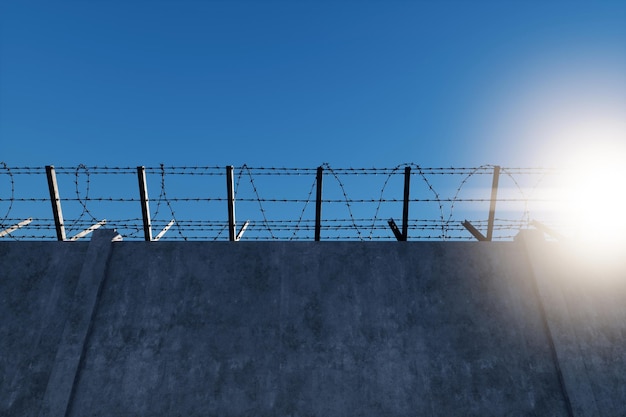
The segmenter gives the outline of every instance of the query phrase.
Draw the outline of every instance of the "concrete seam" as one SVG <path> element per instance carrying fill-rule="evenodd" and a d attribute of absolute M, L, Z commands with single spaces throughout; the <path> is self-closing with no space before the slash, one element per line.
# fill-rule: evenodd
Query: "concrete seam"
<path fill-rule="evenodd" d="M 532 278 L 532 287 L 539 304 L 539 310 L 541 318 L 542 326 L 546 335 L 553 362 L 556 370 L 561 390 L 565 403 L 567 412 L 570 417 L 574 417 L 574 413 L 569 394 L 566 387 L 564 378 L 558 357 L 554 341 L 541 295 L 538 286 L 536 277 L 532 267 L 532 263 L 528 248 L 528 242 L 526 236 L 523 236 L 520 243 L 523 243 L 525 256 L 529 266 L 528 270 Z"/>
<path fill-rule="evenodd" d="M 67 415 L 74 388 L 84 352 L 85 347 L 102 286 L 105 277 L 106 269 L 112 249 L 112 240 L 117 234 L 111 230 L 103 229 L 95 232 L 91 240 L 84 258 L 80 274 L 72 300 L 72 305 L 69 312 L 57 350 L 39 411 L 41 417 L 52 416 L 59 417 Z"/>
<path fill-rule="evenodd" d="M 96 296 L 95 302 L 89 320 L 89 325 L 83 343 L 76 371 L 69 396 L 64 417 L 71 415 L 71 411 L 76 390 L 77 385 L 80 380 L 81 371 L 84 365 L 85 358 L 87 349 L 92 333 L 94 321 L 100 302 L 104 285 L 108 276 L 110 260 L 111 259 L 113 250 L 111 248 L 105 261 L 103 269 L 103 277 L 100 283 Z M 111 246 L 113 246 L 113 242 L 111 242 Z"/>
<path fill-rule="evenodd" d="M 579 340 L 581 339 L 580 335 L 580 331 L 578 326 L 573 326 L 572 332 L 576 341 L 576 351 L 578 352 L 583 367 L 586 375 L 590 375 L 590 369 L 588 365 L 588 361 L 581 347 Z M 596 410 L 599 410 L 597 397 L 596 390 L 592 384 L 590 384 L 590 390 Z M 570 308 L 570 302 L 567 297 L 564 297 L 565 308 L 567 309 L 569 317 L 573 317 L 572 311 L 579 311 L 575 308 Z"/>

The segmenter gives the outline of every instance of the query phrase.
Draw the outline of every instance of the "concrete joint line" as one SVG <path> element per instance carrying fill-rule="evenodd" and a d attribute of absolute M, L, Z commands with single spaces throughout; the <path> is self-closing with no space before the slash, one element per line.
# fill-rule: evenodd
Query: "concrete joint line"
<path fill-rule="evenodd" d="M 588 375 L 581 367 L 584 363 L 584 358 L 578 347 L 579 342 L 576 338 L 574 326 L 568 310 L 566 301 L 558 280 L 558 272 L 550 267 L 549 252 L 544 239 L 539 231 L 527 230 L 521 232 L 516 238 L 525 248 L 530 269 L 546 333 L 557 371 L 567 409 L 568 415 L 573 417 L 593 415 L 601 415 L 597 407 Z"/>
<path fill-rule="evenodd" d="M 112 249 L 112 241 L 119 240 L 119 236 L 114 230 L 106 229 L 99 229 L 94 232 L 87 251 L 76 287 L 69 313 L 67 318 L 43 399 L 39 415 L 43 417 L 63 417 L 67 414 L 84 351 L 85 346 L 97 305 L 99 296 L 106 274 L 106 269 Z"/>

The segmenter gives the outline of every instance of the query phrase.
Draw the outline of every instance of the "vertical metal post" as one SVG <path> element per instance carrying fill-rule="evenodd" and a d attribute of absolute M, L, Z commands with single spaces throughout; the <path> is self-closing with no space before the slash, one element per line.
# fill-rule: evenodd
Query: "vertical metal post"
<path fill-rule="evenodd" d="M 228 215 L 228 219 L 229 241 L 236 241 L 235 224 L 235 195 L 234 191 L 233 170 L 233 166 L 226 166 L 227 191 Z"/>
<path fill-rule="evenodd" d="M 55 224 L 57 239 L 60 241 L 66 241 L 66 234 L 64 226 L 60 199 L 58 189 L 55 170 L 53 165 L 45 166 L 48 183 L 50 198 Z"/>
<path fill-rule="evenodd" d="M 497 197 L 499 178 L 500 170 L 500 166 L 494 166 L 494 167 L 491 196 L 490 208 L 488 220 L 488 228 L 486 237 L 487 241 L 492 241 L 494 224 Z"/>
<path fill-rule="evenodd" d="M 404 191 L 403 210 L 402 233 L 402 240 L 407 242 L 408 236 L 408 222 L 409 206 L 410 184 L 411 166 L 406 166 L 404 173 Z"/>
<path fill-rule="evenodd" d="M 317 167 L 316 182 L 317 186 L 316 199 L 316 206 L 315 229 L 315 241 L 320 241 L 321 235 L 321 218 L 322 196 L 322 187 L 323 171 L 323 167 Z"/>
<path fill-rule="evenodd" d="M 147 184 L 144 166 L 137 166 L 137 173 L 139 188 L 142 213 L 143 224 L 144 234 L 145 241 L 152 241 L 151 218 L 150 220 L 149 200 L 148 195 Z"/>

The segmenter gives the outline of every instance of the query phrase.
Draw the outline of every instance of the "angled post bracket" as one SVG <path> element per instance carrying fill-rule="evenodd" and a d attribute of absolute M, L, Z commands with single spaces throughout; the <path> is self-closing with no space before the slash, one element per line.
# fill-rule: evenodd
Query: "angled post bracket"
<path fill-rule="evenodd" d="M 157 234 L 158 235 L 151 240 L 154 241 L 159 241 L 171 227 L 175 224 L 175 220 L 173 219 Z"/>
<path fill-rule="evenodd" d="M 8 235 L 14 231 L 31 223 L 33 219 L 29 218 L 25 220 L 7 228 L 2 231 L 0 231 L 0 237 L 4 237 L 4 236 Z"/>
<path fill-rule="evenodd" d="M 75 241 L 89 234 L 90 233 L 106 224 L 106 219 L 103 219 L 103 220 L 78 233 L 69 239 L 67 240 L 71 241 Z"/>
<path fill-rule="evenodd" d="M 247 219 L 240 229 L 236 236 L 236 241 L 239 241 L 243 235 L 250 223 L 249 219 L 248 221 Z"/>
<path fill-rule="evenodd" d="M 543 233 L 544 233 L 560 241 L 562 241 L 567 240 L 565 236 L 540 222 L 535 220 L 531 220 L 530 224 Z"/>
<path fill-rule="evenodd" d="M 406 240 L 402 233 L 399 229 L 393 218 L 388 219 L 388 223 L 398 242 L 399 241 L 404 241 Z"/>
<path fill-rule="evenodd" d="M 479 241 L 488 241 L 487 237 L 486 237 L 468 221 L 466 220 L 461 224 Z"/>

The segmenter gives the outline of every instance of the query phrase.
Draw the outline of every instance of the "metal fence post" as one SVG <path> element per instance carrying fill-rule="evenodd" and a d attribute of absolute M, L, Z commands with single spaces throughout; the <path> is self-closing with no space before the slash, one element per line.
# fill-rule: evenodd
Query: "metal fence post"
<path fill-rule="evenodd" d="M 236 241 L 235 224 L 235 196 L 234 189 L 233 172 L 234 166 L 226 166 L 227 191 L 228 215 L 228 219 L 229 241 Z"/>
<path fill-rule="evenodd" d="M 65 227 L 64 227 L 62 210 L 55 170 L 53 165 L 49 165 L 45 167 L 47 176 L 50 197 L 53 213 L 57 238 L 60 241 L 66 241 L 66 236 Z"/>
<path fill-rule="evenodd" d="M 151 218 L 150 220 L 149 200 L 148 195 L 147 184 L 144 166 L 137 166 L 137 173 L 140 195 L 140 199 L 141 203 L 143 224 L 144 234 L 145 241 L 152 241 Z"/>
<path fill-rule="evenodd" d="M 408 239 L 408 224 L 409 206 L 410 184 L 411 166 L 406 166 L 404 173 L 404 188 L 403 211 L 402 234 L 402 240 L 405 241 Z"/>
<path fill-rule="evenodd" d="M 315 241 L 320 241 L 321 237 L 321 218 L 322 196 L 322 189 L 323 171 L 323 167 L 317 167 L 316 182 L 317 186 L 316 199 L 316 206 L 315 229 Z"/>
<path fill-rule="evenodd" d="M 487 235 L 486 237 L 487 241 L 492 241 L 493 235 L 494 222 L 498 188 L 500 171 L 500 166 L 494 166 L 494 167 L 491 196 L 490 208 L 488 220 L 488 224 Z"/>

